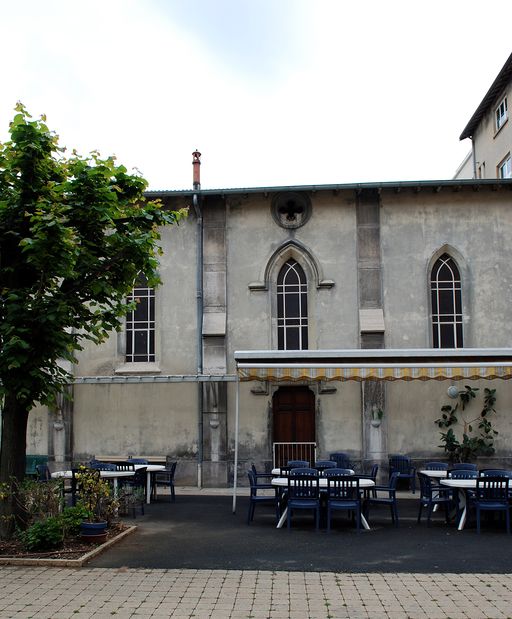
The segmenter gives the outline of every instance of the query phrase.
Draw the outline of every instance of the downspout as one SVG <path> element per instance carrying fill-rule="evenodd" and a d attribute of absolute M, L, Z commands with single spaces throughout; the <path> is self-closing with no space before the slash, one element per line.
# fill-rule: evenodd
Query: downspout
<path fill-rule="evenodd" d="M 473 168 L 473 179 L 477 179 L 477 167 L 476 154 L 475 141 L 472 135 L 471 137 L 472 150 Z"/>
<path fill-rule="evenodd" d="M 196 352 L 197 366 L 197 375 L 203 374 L 203 330 L 202 326 L 203 320 L 203 217 L 198 193 L 194 193 L 192 199 L 193 206 L 196 217 L 196 241 L 197 245 L 196 254 L 197 258 L 196 273 L 196 296 L 197 330 Z M 203 387 L 202 382 L 197 381 L 198 401 L 198 409 L 197 413 L 198 435 L 197 470 L 197 484 L 198 488 L 202 488 L 203 467 Z M 194 191 L 200 191 L 200 177 L 199 170 L 201 153 L 196 150 L 193 154 L 193 185 Z"/>

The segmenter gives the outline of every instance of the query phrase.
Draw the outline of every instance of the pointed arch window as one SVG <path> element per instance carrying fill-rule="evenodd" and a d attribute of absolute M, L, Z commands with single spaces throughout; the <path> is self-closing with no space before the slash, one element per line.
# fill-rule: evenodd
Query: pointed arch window
<path fill-rule="evenodd" d="M 283 350 L 302 350 L 308 348 L 308 319 L 307 296 L 307 280 L 304 270 L 297 261 L 290 259 L 282 266 L 277 279 L 278 349 Z"/>
<path fill-rule="evenodd" d="M 126 317 L 126 362 L 155 362 L 155 292 L 154 288 L 149 287 L 145 275 L 140 275 L 137 279 L 131 294 L 127 298 L 128 303 L 135 301 L 136 305 L 135 309 L 129 312 Z"/>
<path fill-rule="evenodd" d="M 453 259 L 445 252 L 435 263 L 432 269 L 430 279 L 432 312 L 433 348 L 463 348 L 463 325 L 461 279 L 458 267 Z"/>

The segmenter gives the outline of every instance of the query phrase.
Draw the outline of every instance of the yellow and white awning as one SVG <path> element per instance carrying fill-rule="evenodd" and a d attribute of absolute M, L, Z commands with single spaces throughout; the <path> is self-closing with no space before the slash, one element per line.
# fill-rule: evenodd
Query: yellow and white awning
<path fill-rule="evenodd" d="M 508 379 L 512 378 L 512 349 L 417 349 L 403 350 L 377 349 L 369 350 L 359 349 L 354 350 L 320 351 L 248 351 L 236 352 L 237 372 L 240 381 L 267 381 L 275 383 L 282 383 L 348 381 L 378 381 L 447 380 Z"/>

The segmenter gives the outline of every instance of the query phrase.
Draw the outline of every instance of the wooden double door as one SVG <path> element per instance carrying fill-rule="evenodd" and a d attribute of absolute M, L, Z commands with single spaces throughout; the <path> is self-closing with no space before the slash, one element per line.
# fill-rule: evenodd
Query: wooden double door
<path fill-rule="evenodd" d="M 316 441 L 315 414 L 315 394 L 306 386 L 285 386 L 279 388 L 273 395 L 273 443 L 288 442 L 304 443 Z"/>

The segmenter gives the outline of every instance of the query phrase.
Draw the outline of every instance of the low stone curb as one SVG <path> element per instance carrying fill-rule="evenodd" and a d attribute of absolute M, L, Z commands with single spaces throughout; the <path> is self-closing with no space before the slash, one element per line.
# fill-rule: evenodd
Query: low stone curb
<path fill-rule="evenodd" d="M 133 525 L 116 536 L 110 539 L 104 543 L 98 546 L 78 559 L 24 558 L 0 558 L 0 565 L 21 566 L 59 567 L 81 567 L 93 558 L 100 554 L 119 541 L 136 530 L 137 526 Z"/>

